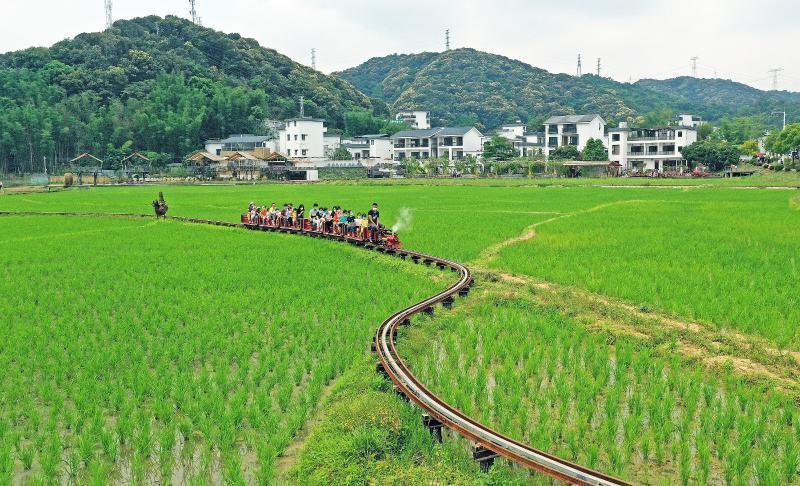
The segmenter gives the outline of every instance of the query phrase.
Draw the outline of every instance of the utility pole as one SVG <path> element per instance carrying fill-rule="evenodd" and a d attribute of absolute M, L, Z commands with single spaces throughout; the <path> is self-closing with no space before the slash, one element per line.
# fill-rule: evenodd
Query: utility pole
<path fill-rule="evenodd" d="M 199 24 L 199 19 L 197 15 L 196 6 L 196 1 L 194 0 L 189 0 L 190 6 L 190 13 L 191 19 L 194 24 Z"/>
<path fill-rule="evenodd" d="M 112 0 L 105 0 L 105 6 L 106 26 L 107 28 L 111 28 L 113 23 L 112 10 L 113 5 L 112 4 Z"/>
<path fill-rule="evenodd" d="M 784 69 L 782 68 L 774 68 L 767 71 L 772 74 L 773 78 L 772 83 L 772 90 L 778 91 L 778 73 L 782 71 Z"/>
<path fill-rule="evenodd" d="M 445 34 L 445 39 L 446 43 L 445 48 L 446 46 L 446 51 L 449 51 L 450 49 L 450 30 L 448 29 L 446 29 Z"/>
<path fill-rule="evenodd" d="M 786 112 L 784 111 L 775 111 L 777 112 L 772 112 L 772 114 L 782 114 L 783 118 L 783 124 L 782 126 L 784 131 L 786 127 Z"/>
<path fill-rule="evenodd" d="M 43 156 L 43 162 L 44 170 L 44 174 L 47 175 L 47 157 L 45 156 Z"/>
<path fill-rule="evenodd" d="M 582 75 L 582 71 L 581 54 L 578 54 L 577 63 L 576 77 L 581 77 Z"/>
<path fill-rule="evenodd" d="M 601 58 L 598 57 L 597 60 L 597 76 L 600 77 L 601 75 Z"/>
<path fill-rule="evenodd" d="M 698 56 L 694 56 L 690 58 L 690 59 L 692 63 L 692 77 L 697 77 L 697 61 L 699 58 Z"/>
<path fill-rule="evenodd" d="M 316 50 L 317 49 L 313 48 L 311 50 L 311 63 L 312 69 L 316 70 Z"/>
<path fill-rule="evenodd" d="M 300 104 L 300 118 L 303 118 L 304 116 L 304 96 L 300 96 L 300 100 L 299 98 Z"/>

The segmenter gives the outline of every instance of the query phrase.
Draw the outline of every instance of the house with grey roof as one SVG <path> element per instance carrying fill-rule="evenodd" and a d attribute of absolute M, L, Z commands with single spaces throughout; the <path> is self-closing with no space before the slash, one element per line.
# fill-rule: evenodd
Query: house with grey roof
<path fill-rule="evenodd" d="M 483 153 L 482 142 L 483 134 L 474 127 L 437 127 L 426 129 L 404 130 L 392 135 L 392 159 L 397 160 L 403 160 L 409 158 L 437 158 L 444 157 L 450 160 L 458 159 L 468 156 L 479 156 Z"/>
<path fill-rule="evenodd" d="M 544 122 L 545 129 L 544 150 L 545 155 L 549 156 L 552 151 L 559 147 L 567 145 L 575 145 L 580 152 L 584 149 L 588 140 L 594 138 L 604 141 L 606 123 L 599 114 L 584 114 L 582 115 L 574 115 L 552 116 Z"/>

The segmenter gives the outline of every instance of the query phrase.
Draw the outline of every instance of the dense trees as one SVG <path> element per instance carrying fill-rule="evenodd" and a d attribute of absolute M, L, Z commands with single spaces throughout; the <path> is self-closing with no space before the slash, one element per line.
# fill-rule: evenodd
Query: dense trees
<path fill-rule="evenodd" d="M 485 159 L 502 160 L 507 160 L 513 158 L 517 153 L 509 139 L 499 136 L 493 136 L 484 146 L 483 156 Z"/>
<path fill-rule="evenodd" d="M 470 49 L 454 49 L 446 52 L 387 56 L 373 59 L 336 75 L 351 82 L 362 91 L 389 104 L 395 109 L 423 107 L 431 111 L 435 124 L 448 125 L 474 124 L 481 129 L 488 130 L 519 119 L 537 127 L 545 117 L 555 114 L 600 113 L 612 127 L 622 120 L 641 126 L 663 126 L 673 121 L 672 115 L 681 112 L 702 116 L 704 120 L 716 121 L 727 116 L 764 115 L 776 110 L 786 110 L 791 118 L 800 115 L 800 93 L 767 92 L 727 80 L 698 79 L 685 77 L 668 80 L 644 80 L 631 84 L 592 75 L 577 77 L 552 73 L 509 58 Z"/>
<path fill-rule="evenodd" d="M 375 116 L 372 112 L 362 109 L 345 112 L 344 117 L 344 133 L 348 136 L 358 136 L 368 134 L 387 134 L 391 135 L 399 131 L 410 127 L 407 123 L 390 120 Z"/>
<path fill-rule="evenodd" d="M 550 157 L 554 160 L 579 160 L 581 155 L 576 145 L 562 145 L 557 148 L 551 152 Z"/>
<path fill-rule="evenodd" d="M 372 110 L 371 101 L 348 83 L 319 73 L 237 34 L 228 35 L 201 27 L 176 17 L 147 17 L 115 22 L 113 27 L 103 32 L 82 34 L 48 48 L 35 48 L 0 55 L 0 171 L 42 171 L 46 156 L 49 168 L 63 165 L 78 153 L 88 151 L 112 162 L 121 148 L 154 152 L 159 163 L 177 159 L 200 147 L 204 139 L 240 132 L 264 133 L 266 119 L 296 116 L 298 108 L 297 99 L 301 94 L 306 97 L 305 114 L 326 118 L 330 128 L 345 128 L 344 114 L 354 110 Z"/>
<path fill-rule="evenodd" d="M 785 129 L 781 131 L 775 131 L 768 136 L 765 144 L 768 151 L 778 154 L 786 154 L 800 149 L 800 123 L 787 125 Z"/>
<path fill-rule="evenodd" d="M 740 159 L 741 151 L 739 147 L 726 141 L 708 140 L 696 142 L 686 147 L 680 149 L 683 156 L 687 161 L 703 165 L 714 171 L 723 170 L 726 166 L 737 163 Z"/>
<path fill-rule="evenodd" d="M 588 161 L 604 161 L 608 160 L 608 152 L 606 148 L 603 144 L 602 140 L 598 139 L 590 138 L 587 142 L 582 154 L 582 159 Z"/>

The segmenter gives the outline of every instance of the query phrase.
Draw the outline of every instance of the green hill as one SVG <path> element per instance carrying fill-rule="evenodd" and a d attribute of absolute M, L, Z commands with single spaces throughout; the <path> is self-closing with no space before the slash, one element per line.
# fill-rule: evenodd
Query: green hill
<path fill-rule="evenodd" d="M 255 40 L 202 27 L 177 17 L 151 17 L 116 21 L 112 28 L 102 32 L 85 33 L 58 43 L 49 48 L 33 48 L 0 55 L 0 171 L 29 170 L 40 166 L 43 157 L 63 162 L 84 151 L 111 158 L 123 147 L 160 153 L 160 161 L 178 158 L 197 148 L 204 139 L 239 132 L 263 133 L 265 119 L 297 115 L 299 95 L 306 96 L 306 114 L 326 118 L 332 127 L 342 127 L 344 113 L 354 108 L 372 109 L 371 101 L 350 84 L 297 63 L 273 50 L 261 47 Z"/>
<path fill-rule="evenodd" d="M 778 108 L 800 114 L 800 93 L 765 92 L 732 81 L 683 78 L 663 81 L 645 80 L 631 84 L 591 75 L 580 77 L 552 73 L 513 59 L 470 49 L 457 49 L 444 52 L 389 56 L 371 59 L 361 65 L 335 74 L 351 83 L 365 93 L 389 104 L 392 109 L 425 108 L 430 110 L 436 124 L 455 124 L 476 123 L 485 128 L 493 128 L 503 123 L 520 119 L 535 125 L 551 114 L 561 113 L 598 112 L 611 122 L 630 120 L 649 112 L 658 110 L 687 111 L 711 120 L 722 117 L 766 113 Z"/>

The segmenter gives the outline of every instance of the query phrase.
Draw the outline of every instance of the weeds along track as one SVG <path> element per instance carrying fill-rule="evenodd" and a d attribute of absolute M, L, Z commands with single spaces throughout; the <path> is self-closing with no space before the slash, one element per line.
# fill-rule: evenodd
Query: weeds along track
<path fill-rule="evenodd" d="M 441 269 L 449 269 L 458 274 L 458 280 L 446 289 L 426 299 L 399 311 L 387 318 L 376 331 L 373 348 L 379 359 L 378 368 L 393 381 L 398 391 L 443 425 L 483 448 L 522 466 L 571 484 L 590 485 L 627 485 L 628 483 L 533 448 L 503 435 L 467 416 L 438 397 L 416 378 L 397 351 L 396 342 L 399 327 L 410 324 L 411 317 L 420 313 L 432 313 L 438 303 L 449 309 L 457 296 L 467 296 L 474 282 L 470 269 L 464 265 L 454 261 L 404 249 L 392 249 L 339 235 L 323 234 L 291 228 L 278 228 L 196 218 L 167 216 L 166 220 L 291 234 L 346 242 L 356 246 L 430 266 L 435 265 Z M 0 216 L 62 216 L 140 218 L 153 218 L 152 215 L 123 213 L 0 211 Z"/>

